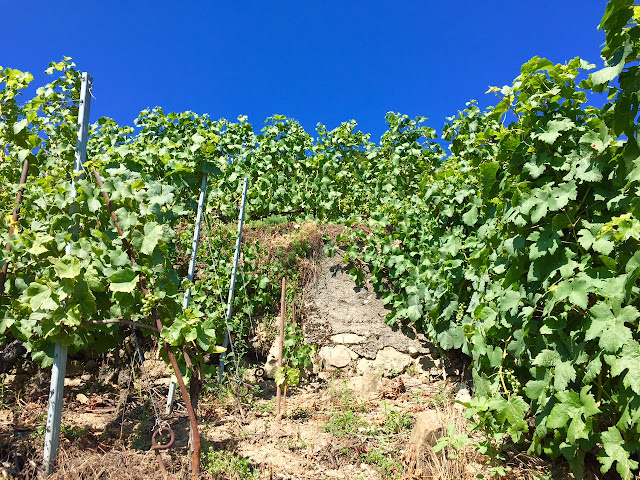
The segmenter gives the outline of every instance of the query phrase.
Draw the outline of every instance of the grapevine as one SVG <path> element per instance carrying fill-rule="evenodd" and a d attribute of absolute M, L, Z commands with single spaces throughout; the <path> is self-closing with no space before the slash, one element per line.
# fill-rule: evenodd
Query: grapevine
<path fill-rule="evenodd" d="M 257 132 L 244 115 L 233 121 L 187 112 L 166 114 L 159 108 L 143 111 L 132 128 L 102 117 L 92 127 L 88 148 L 89 167 L 104 173 L 104 189 L 111 197 L 123 235 L 118 234 L 103 207 L 99 188 L 88 178 L 75 179 L 79 196 L 69 201 L 79 72 L 68 57 L 46 70 L 54 79 L 24 103 L 22 95 L 34 77 L 18 70 L 0 69 L 0 174 L 11 187 L 0 190 L 0 241 L 11 249 L 0 251 L 0 266 L 9 265 L 5 294 L 0 300 L 0 334 L 4 342 L 19 338 L 35 360 L 49 364 L 53 342 L 98 352 L 117 346 L 125 333 L 118 321 L 145 323 L 155 307 L 166 320 L 161 337 L 204 368 L 204 354 L 217 352 L 223 336 L 223 309 L 216 298 L 228 274 L 232 232 L 224 225 L 235 218 L 241 178 L 250 178 L 247 219 L 258 220 L 276 216 L 346 225 L 341 238 L 355 279 L 362 282 L 364 265 L 372 272 L 372 282 L 389 309 L 388 323 L 413 323 L 442 350 L 460 350 L 471 359 L 474 393 L 469 409 L 478 429 L 487 433 L 481 447 L 492 452 L 517 444 L 538 455 L 565 456 L 577 477 L 583 474 L 586 457 L 596 455 L 604 472 L 615 469 L 623 479 L 638 473 L 640 444 L 639 305 L 640 285 L 640 153 L 637 130 L 640 41 L 637 7 L 627 0 L 610 0 L 601 22 L 606 38 L 601 69 L 577 57 L 561 65 L 536 57 L 526 63 L 512 85 L 488 88 L 498 101 L 483 112 L 473 100 L 445 123 L 442 138 L 451 154 L 447 155 L 423 117 L 412 118 L 391 112 L 385 117 L 389 127 L 377 144 L 351 120 L 332 130 L 321 124 L 312 136 L 295 120 L 276 114 Z M 210 175 L 206 214 L 217 226 L 208 237 L 213 247 L 194 284 L 191 309 L 183 311 L 179 257 L 200 181 L 204 173 Z M 238 336 L 250 333 L 246 315 L 267 312 L 276 301 L 278 280 L 291 265 L 286 257 L 271 269 L 256 260 L 266 255 L 258 242 L 245 245 L 245 267 L 250 303 L 238 298 L 231 327 Z M 27 158 L 31 166 L 20 217 L 11 236 L 8 232 L 22 162 Z M 601 109 L 588 104 L 588 92 L 606 93 L 607 101 Z M 125 255 L 125 240 L 141 253 L 135 263 Z M 139 292 L 141 275 L 153 280 L 149 295 Z"/>

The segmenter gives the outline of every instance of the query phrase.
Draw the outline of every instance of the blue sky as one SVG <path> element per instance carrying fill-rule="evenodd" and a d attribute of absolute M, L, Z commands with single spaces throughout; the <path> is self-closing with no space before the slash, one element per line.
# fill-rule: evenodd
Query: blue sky
<path fill-rule="evenodd" d="M 384 115 L 388 111 L 427 116 L 429 125 L 440 131 L 443 121 L 474 98 L 484 107 L 494 100 L 484 93 L 490 85 L 510 84 L 524 62 L 536 54 L 561 63 L 578 55 L 601 67 L 600 50 L 605 35 L 596 29 L 607 3 L 601 0 L 455 1 L 321 1 L 317 0 L 220 2 L 216 1 L 97 1 L 93 2 L 4 0 L 0 2 L 3 14 L 0 65 L 30 71 L 40 80 L 48 63 L 71 55 L 78 66 L 95 77 L 91 121 L 105 115 L 129 125 L 142 109 L 159 105 L 167 112 L 188 110 L 231 119 L 245 113 L 258 131 L 268 115 L 283 114 L 298 119 L 310 133 L 319 121 L 331 128 L 353 118 L 362 130 L 370 133 L 376 142 L 385 129 Z"/>

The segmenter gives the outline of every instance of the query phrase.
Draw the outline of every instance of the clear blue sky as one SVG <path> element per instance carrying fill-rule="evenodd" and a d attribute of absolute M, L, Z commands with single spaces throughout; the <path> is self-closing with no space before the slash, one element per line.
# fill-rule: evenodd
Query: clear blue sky
<path fill-rule="evenodd" d="M 494 101 L 484 93 L 489 85 L 509 84 L 523 63 L 536 54 L 560 63 L 577 56 L 602 66 L 599 54 L 604 35 L 596 29 L 607 3 L 603 0 L 510 0 L 404 1 L 331 1 L 309 0 L 287 1 L 99 1 L 88 2 L 3 0 L 0 55 L 1 66 L 31 71 L 38 78 L 50 61 L 58 61 L 66 54 L 95 78 L 91 122 L 104 115 L 129 125 L 142 109 L 159 105 L 167 112 L 188 110 L 231 119 L 245 113 L 258 131 L 267 116 L 278 113 L 298 119 L 312 134 L 318 121 L 332 128 L 352 118 L 377 141 L 385 129 L 384 114 L 389 111 L 430 117 L 428 123 L 439 131 L 446 116 L 454 115 L 471 98 L 479 100 L 482 106 Z"/>

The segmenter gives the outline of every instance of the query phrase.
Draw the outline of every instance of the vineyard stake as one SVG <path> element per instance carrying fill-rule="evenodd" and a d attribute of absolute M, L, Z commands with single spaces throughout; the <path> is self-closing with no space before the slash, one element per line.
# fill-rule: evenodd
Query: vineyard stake
<path fill-rule="evenodd" d="M 197 253 L 199 242 L 204 207 L 206 200 L 207 179 L 208 175 L 204 172 L 201 186 L 197 210 L 196 222 L 193 235 L 191 257 L 187 277 L 189 282 L 193 282 Z M 172 375 L 167 398 L 166 413 L 170 414 L 173 409 L 176 387 L 176 376 Z M 191 286 L 186 289 L 183 301 L 183 309 L 187 309 L 189 305 L 191 293 Z"/>
<path fill-rule="evenodd" d="M 230 342 L 230 333 L 228 325 L 232 315 L 232 302 L 234 293 L 237 270 L 240 254 L 243 227 L 248 184 L 248 178 L 245 178 L 244 183 L 242 199 L 241 204 L 241 208 L 238 221 L 238 232 L 233 266 L 228 298 L 226 320 L 227 334 L 223 342 L 223 348 L 227 348 Z M 225 353 L 221 353 L 218 375 L 218 379 L 221 384 L 224 371 Z"/>
<path fill-rule="evenodd" d="M 176 375 L 180 391 L 185 403 L 189 419 L 193 441 L 192 465 L 192 480 L 198 480 L 200 475 L 200 457 L 201 443 L 194 409 L 189 394 L 187 390 L 172 348 L 162 337 L 163 324 L 156 307 L 152 307 L 152 315 L 155 321 L 157 329 L 166 351 L 167 355 Z M 122 244 L 126 251 L 131 262 L 136 264 L 133 248 L 129 241 L 124 237 L 124 233 L 118 222 L 117 216 L 112 206 L 108 193 L 103 190 L 103 181 L 97 170 L 93 170 L 94 176 L 99 187 L 110 215 L 122 240 Z M 150 293 L 143 274 L 138 271 L 141 291 L 146 295 Z"/>
<path fill-rule="evenodd" d="M 284 276 L 282 279 L 281 304 L 281 309 L 279 323 L 279 338 L 278 343 L 277 366 L 278 370 L 282 369 L 283 363 L 284 331 L 285 327 L 286 305 L 286 280 Z M 281 409 L 281 399 L 282 391 L 280 384 L 277 383 L 276 400 L 277 409 L 276 410 L 276 418 L 280 417 Z"/>
<path fill-rule="evenodd" d="M 53 473 L 59 443 L 62 408 L 67 359 L 67 353 L 68 347 L 56 342 L 55 347 L 50 386 L 43 459 L 43 467 L 47 475 Z M 72 179 L 72 185 L 70 194 L 72 201 L 76 196 L 77 192 L 75 187 L 76 177 L 82 174 L 86 160 L 86 151 L 88 136 L 92 78 L 87 72 L 83 72 L 80 93 L 80 100 L 78 118 L 78 130 L 76 143 L 75 156 Z M 68 242 L 65 252 L 69 255 L 71 246 Z M 76 230 L 74 236 L 78 236 Z"/>
<path fill-rule="evenodd" d="M 20 205 L 25 187 L 28 174 L 29 162 L 26 157 L 23 164 L 19 182 L 20 186 L 16 194 L 16 198 L 12 215 L 11 223 L 9 229 L 10 238 L 14 233 L 14 226 L 18 221 Z M 4 296 L 4 290 L 6 278 L 8 271 L 8 263 L 5 263 L 0 271 L 0 297 Z M 11 251 L 11 245 L 7 241 L 6 247 L 6 251 Z"/>

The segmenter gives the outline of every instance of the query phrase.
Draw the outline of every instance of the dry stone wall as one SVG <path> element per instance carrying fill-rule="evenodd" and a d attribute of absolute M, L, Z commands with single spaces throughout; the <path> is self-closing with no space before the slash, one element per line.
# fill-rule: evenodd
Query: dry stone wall
<path fill-rule="evenodd" d="M 333 375 L 338 371 L 350 374 L 354 377 L 363 377 L 369 380 L 355 379 L 355 383 L 364 383 L 370 388 L 376 377 L 392 377 L 409 370 L 422 374 L 441 375 L 441 370 L 436 348 L 421 334 L 410 328 L 393 328 L 384 322 L 388 311 L 381 300 L 369 284 L 356 286 L 348 273 L 350 267 L 344 263 L 344 257 L 339 251 L 334 257 L 320 257 L 317 279 L 309 288 L 306 295 L 305 314 L 303 328 L 306 341 L 319 347 L 314 371 L 321 376 Z"/>

